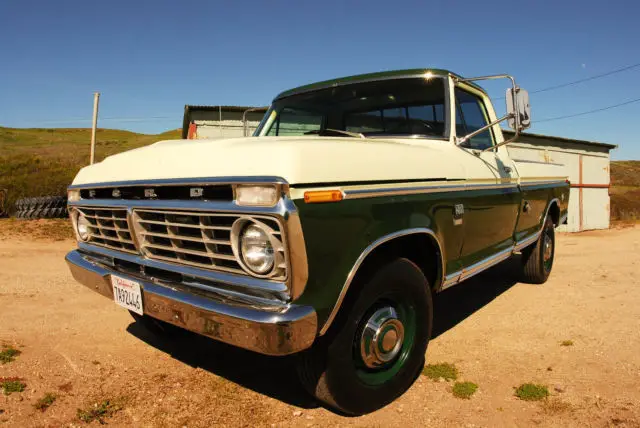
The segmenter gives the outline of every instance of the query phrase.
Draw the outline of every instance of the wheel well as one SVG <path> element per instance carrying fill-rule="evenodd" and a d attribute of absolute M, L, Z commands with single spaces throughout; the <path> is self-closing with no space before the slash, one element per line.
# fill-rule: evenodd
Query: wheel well
<path fill-rule="evenodd" d="M 407 258 L 418 266 L 427 279 L 432 291 L 439 287 L 442 279 L 442 258 L 439 245 L 434 237 L 426 233 L 414 233 L 394 238 L 379 245 L 371 251 L 357 269 L 355 276 L 350 284 L 343 301 L 338 308 L 334 319 L 330 316 L 320 334 L 324 335 L 324 329 L 329 328 L 326 332 L 328 336 L 335 334 L 346 318 L 346 314 L 360 292 L 371 276 L 382 266 L 389 261 L 398 258 Z"/>
<path fill-rule="evenodd" d="M 554 225 L 557 227 L 559 226 L 560 216 L 560 209 L 558 204 L 556 201 L 552 201 L 549 210 L 548 214 L 552 220 Z"/>
<path fill-rule="evenodd" d="M 427 279 L 432 290 L 439 286 L 441 279 L 443 266 L 439 247 L 434 238 L 424 233 L 416 233 L 399 237 L 386 242 L 375 248 L 364 260 L 357 272 L 354 281 L 361 279 L 380 267 L 383 263 L 396 258 L 407 258 L 416 264 L 421 270 Z"/>

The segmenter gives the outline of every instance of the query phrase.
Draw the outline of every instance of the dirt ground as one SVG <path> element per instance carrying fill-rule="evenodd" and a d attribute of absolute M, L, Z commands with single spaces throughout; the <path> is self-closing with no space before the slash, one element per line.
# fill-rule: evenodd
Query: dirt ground
<path fill-rule="evenodd" d="M 72 241 L 35 240 L 10 234 L 5 228 L 0 236 L 0 345 L 17 347 L 22 353 L 12 362 L 0 365 L 0 378 L 20 377 L 26 385 L 25 391 L 0 396 L 0 426 L 86 426 L 78 417 L 78 409 L 91 409 L 109 399 L 110 406 L 102 421 L 113 426 L 203 427 L 217 425 L 240 426 L 458 426 L 462 427 L 525 426 L 640 426 L 640 227 L 558 236 L 556 263 L 550 280 L 542 287 L 517 283 L 515 259 L 440 294 L 436 300 L 435 332 L 427 353 L 427 363 L 446 362 L 456 364 L 463 380 L 475 382 L 480 388 L 469 401 L 453 397 L 451 382 L 435 382 L 422 376 L 404 396 L 380 411 L 358 418 L 342 417 L 318 405 L 304 393 L 296 381 L 291 358 L 265 358 L 188 333 L 174 342 L 154 337 L 133 322 L 128 313 L 105 298 L 73 282 L 62 258 L 75 245 Z M 514 387 L 526 382 L 548 385 L 551 396 L 540 402 L 522 401 L 514 396 Z M 58 397 L 45 412 L 34 408 L 35 402 L 49 391 Z M 561 342 L 571 340 L 573 346 L 562 346 Z"/>

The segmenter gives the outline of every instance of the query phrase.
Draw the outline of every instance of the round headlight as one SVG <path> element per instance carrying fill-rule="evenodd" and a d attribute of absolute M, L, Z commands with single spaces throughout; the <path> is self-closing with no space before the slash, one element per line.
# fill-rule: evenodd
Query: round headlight
<path fill-rule="evenodd" d="M 255 224 L 251 224 L 243 229 L 240 238 L 240 249 L 242 259 L 245 265 L 254 272 L 258 274 L 266 274 L 273 268 L 275 256 L 273 247 L 265 230 Z"/>
<path fill-rule="evenodd" d="M 89 237 L 90 232 L 89 228 L 91 224 L 86 218 L 83 214 L 78 214 L 76 223 L 77 231 L 79 238 L 83 241 L 87 241 Z"/>

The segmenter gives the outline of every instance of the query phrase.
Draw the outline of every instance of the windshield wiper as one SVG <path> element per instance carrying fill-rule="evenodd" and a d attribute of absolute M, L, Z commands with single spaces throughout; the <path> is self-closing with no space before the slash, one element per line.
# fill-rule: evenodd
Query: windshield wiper
<path fill-rule="evenodd" d="M 309 131 L 304 133 L 304 135 L 310 135 L 329 136 L 333 134 L 345 135 L 356 138 L 360 138 L 364 139 L 366 137 L 362 133 L 358 133 L 335 129 L 325 128 L 326 129 L 315 130 Z"/>

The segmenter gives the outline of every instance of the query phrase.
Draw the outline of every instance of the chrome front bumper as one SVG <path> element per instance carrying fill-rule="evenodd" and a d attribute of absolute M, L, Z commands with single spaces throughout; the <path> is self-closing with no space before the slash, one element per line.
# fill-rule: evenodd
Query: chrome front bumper
<path fill-rule="evenodd" d="M 267 355 L 286 355 L 298 352 L 310 347 L 314 341 L 317 334 L 317 317 L 314 309 L 308 306 L 288 305 L 284 310 L 274 311 L 264 311 L 245 306 L 226 303 L 200 294 L 190 292 L 183 287 L 174 286 L 157 281 L 147 280 L 116 271 L 90 256 L 77 250 L 67 253 L 66 260 L 73 276 L 80 283 L 108 298 L 113 299 L 113 293 L 110 276 L 113 274 L 139 282 L 142 289 L 144 314 L 229 344 Z"/>

